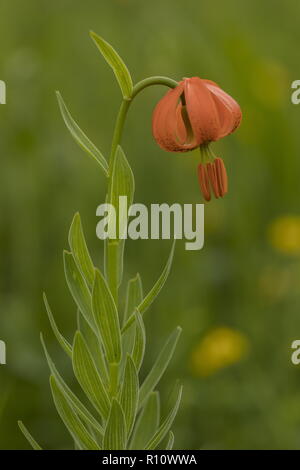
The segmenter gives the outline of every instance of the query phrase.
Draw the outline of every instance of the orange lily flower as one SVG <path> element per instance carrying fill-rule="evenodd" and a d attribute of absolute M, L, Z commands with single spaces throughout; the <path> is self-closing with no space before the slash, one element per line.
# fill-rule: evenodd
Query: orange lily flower
<path fill-rule="evenodd" d="M 211 189 L 216 198 L 223 197 L 227 192 L 228 187 L 226 170 L 223 160 L 214 156 L 209 147 L 210 142 L 218 140 L 234 132 L 241 122 L 242 114 L 239 104 L 230 96 L 226 93 L 214 82 L 196 77 L 183 79 L 175 88 L 170 90 L 157 104 L 153 113 L 152 126 L 153 136 L 162 149 L 172 152 L 186 152 L 199 147 L 201 154 L 202 160 L 198 167 L 198 176 L 200 188 L 205 201 L 211 200 Z"/>

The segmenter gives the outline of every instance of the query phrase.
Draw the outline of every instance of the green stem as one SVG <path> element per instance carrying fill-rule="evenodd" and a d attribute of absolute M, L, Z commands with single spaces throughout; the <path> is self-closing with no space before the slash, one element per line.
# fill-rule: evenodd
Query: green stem
<path fill-rule="evenodd" d="M 114 171 L 118 146 L 121 141 L 127 114 L 131 103 L 133 100 L 143 89 L 153 85 L 164 85 L 174 89 L 178 84 L 177 82 L 166 77 L 158 77 L 151 77 L 141 81 L 134 86 L 131 99 L 123 99 L 117 117 L 112 142 L 109 162 L 108 193 L 107 202 L 110 203 L 112 199 L 112 178 Z M 120 261 L 123 255 L 122 250 L 124 241 L 109 239 L 106 241 L 105 258 L 106 274 L 109 286 L 118 309 L 118 296 Z M 109 364 L 110 386 L 110 396 L 112 397 L 116 396 L 118 390 L 119 370 L 119 364 Z"/>
<path fill-rule="evenodd" d="M 119 275 L 119 254 L 120 244 L 115 240 L 108 239 L 107 242 L 107 250 L 105 260 L 108 283 L 117 307 L 118 307 L 118 297 Z M 109 162 L 108 198 L 108 204 L 112 199 L 112 179 L 117 153 L 117 148 L 121 141 L 122 135 L 127 114 L 131 101 L 124 99 L 121 104 L 117 118 L 114 131 Z"/>
<path fill-rule="evenodd" d="M 115 126 L 112 142 L 109 164 L 108 196 L 108 202 L 111 202 L 112 182 L 112 177 L 116 160 L 117 148 L 121 141 L 127 114 L 131 103 L 136 96 L 144 89 L 153 85 L 163 85 L 174 89 L 179 83 L 167 77 L 155 76 L 144 79 L 134 86 L 131 99 L 123 99 L 118 114 Z M 118 307 L 118 288 L 119 284 L 118 271 L 119 255 L 118 250 L 123 248 L 119 246 L 122 245 L 114 240 L 108 240 L 107 244 L 106 263 L 106 272 L 110 288 L 116 304 Z"/>
<path fill-rule="evenodd" d="M 143 80 L 139 82 L 134 86 L 131 100 L 132 99 L 141 91 L 146 88 L 153 85 L 162 85 L 166 86 L 170 88 L 175 88 L 178 84 L 178 82 L 174 80 L 167 77 L 159 76 L 153 76 L 155 77 L 150 77 Z"/>

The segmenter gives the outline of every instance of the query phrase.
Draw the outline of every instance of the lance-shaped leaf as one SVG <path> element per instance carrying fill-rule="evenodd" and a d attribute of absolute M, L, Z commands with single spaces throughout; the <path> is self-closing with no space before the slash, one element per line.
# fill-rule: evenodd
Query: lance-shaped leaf
<path fill-rule="evenodd" d="M 60 93 L 57 91 L 56 93 L 61 113 L 66 126 L 70 132 L 72 136 L 79 146 L 88 154 L 99 164 L 103 171 L 106 177 L 108 175 L 108 163 L 104 157 L 98 149 L 90 140 L 77 124 L 72 117 L 66 106 L 66 105 Z"/>
<path fill-rule="evenodd" d="M 42 334 L 40 336 L 41 341 L 45 354 L 48 365 L 51 373 L 54 377 L 61 392 L 64 396 L 70 407 L 73 408 L 80 418 L 89 426 L 90 426 L 102 436 L 104 432 L 103 428 L 72 391 L 65 382 L 61 375 L 59 373 L 54 363 L 49 354 L 44 341 Z"/>
<path fill-rule="evenodd" d="M 127 432 L 127 437 L 129 437 L 131 433 L 136 416 L 138 403 L 139 383 L 137 372 L 135 365 L 131 357 L 128 354 L 127 357 L 124 375 L 122 388 L 120 398 L 120 403 L 122 408 L 124 412 L 125 419 Z"/>
<path fill-rule="evenodd" d="M 92 300 L 94 319 L 100 335 L 109 363 L 119 363 L 121 358 L 121 338 L 119 321 L 117 309 L 113 298 L 106 281 L 98 269 L 96 270 L 93 291 Z"/>
<path fill-rule="evenodd" d="M 69 234 L 69 244 L 74 258 L 76 262 L 78 267 L 83 275 L 90 288 L 93 284 L 94 280 L 94 273 L 95 269 L 87 247 L 82 227 L 80 215 L 78 212 L 74 216 L 70 229 Z"/>
<path fill-rule="evenodd" d="M 103 383 L 95 364 L 81 333 L 78 330 L 75 335 L 73 347 L 73 367 L 75 375 L 83 390 L 91 402 L 102 418 L 106 419 L 109 413 L 110 407 L 110 401 Z"/>
<path fill-rule="evenodd" d="M 112 236 L 107 240 L 105 261 L 106 263 L 105 271 L 112 291 L 115 298 L 118 287 L 122 283 L 123 269 L 123 262 L 124 246 L 125 240 L 121 238 L 126 235 L 128 218 L 128 210 L 133 201 L 135 184 L 133 174 L 131 168 L 121 147 L 117 146 L 116 152 L 108 201 L 114 209 L 115 216 L 109 213 L 108 220 L 108 234 L 115 234 L 116 238 Z"/>
<path fill-rule="evenodd" d="M 120 405 L 117 400 L 113 398 L 109 417 L 107 423 L 103 440 L 103 446 L 104 450 L 124 450 L 126 446 L 126 425 L 125 420 L 124 413 Z"/>
<path fill-rule="evenodd" d="M 89 350 L 94 360 L 100 375 L 102 379 L 104 384 L 107 385 L 109 380 L 106 359 L 105 361 L 103 350 L 103 346 L 99 337 L 91 328 L 82 315 L 78 311 L 77 320 L 78 330 L 81 331 L 82 335 L 87 343 Z"/>
<path fill-rule="evenodd" d="M 139 314 L 138 309 L 135 313 L 136 317 L 135 328 L 135 335 L 133 348 L 132 353 L 132 357 L 136 367 L 137 371 L 139 371 L 143 361 L 145 351 L 146 343 L 146 336 L 144 323 L 140 313 Z"/>
<path fill-rule="evenodd" d="M 78 308 L 92 329 L 95 331 L 95 326 L 92 311 L 91 293 L 90 292 L 86 282 L 78 268 L 73 256 L 70 252 L 64 251 L 64 263 L 65 275 L 66 279 L 69 289 Z"/>
<path fill-rule="evenodd" d="M 141 278 L 138 272 L 137 275 L 133 278 L 128 281 L 126 295 L 126 299 L 124 315 L 124 324 L 126 321 L 134 312 L 137 306 L 140 305 L 143 299 L 143 290 Z"/>
<path fill-rule="evenodd" d="M 111 203 L 116 210 L 117 220 L 117 233 L 119 233 L 120 237 L 124 234 L 127 225 L 128 211 L 133 201 L 135 185 L 134 176 L 128 161 L 122 148 L 120 145 L 117 146 L 115 158 L 110 191 L 109 198 L 110 205 Z"/>
<path fill-rule="evenodd" d="M 34 450 L 42 450 L 42 448 L 40 446 L 32 436 L 25 426 L 22 421 L 18 421 L 18 425 L 21 431 L 27 440 Z"/>
<path fill-rule="evenodd" d="M 152 437 L 158 428 L 160 420 L 160 405 L 159 394 L 157 391 L 151 393 L 147 401 L 140 414 L 136 424 L 134 430 L 130 445 L 130 449 L 137 450 L 143 449 Z"/>
<path fill-rule="evenodd" d="M 68 355 L 70 357 L 72 357 L 72 347 L 70 344 L 63 336 L 60 332 L 57 326 L 51 310 L 45 293 L 43 293 L 43 298 L 50 324 L 52 328 L 54 334 L 58 342 Z"/>
<path fill-rule="evenodd" d="M 176 240 L 174 240 L 169 257 L 165 266 L 159 278 L 154 285 L 147 295 L 144 297 L 143 301 L 139 304 L 137 308 L 142 315 L 149 307 L 156 298 L 164 285 L 169 275 L 172 264 L 174 253 Z M 128 319 L 122 330 L 123 333 L 127 328 L 131 325 L 134 320 L 134 313 Z"/>
<path fill-rule="evenodd" d="M 139 304 L 138 309 L 142 315 L 145 311 L 146 311 L 158 295 L 160 291 L 164 285 L 169 275 L 172 264 L 174 253 L 176 240 L 174 240 L 169 257 L 165 266 L 159 278 L 148 294 L 145 297 L 141 303 Z"/>
<path fill-rule="evenodd" d="M 90 34 L 91 37 L 104 58 L 113 70 L 118 82 L 122 92 L 124 98 L 128 99 L 131 97 L 133 88 L 132 80 L 129 72 L 126 66 L 123 61 L 111 45 L 95 33 L 91 31 Z"/>
<path fill-rule="evenodd" d="M 145 446 L 145 450 L 151 450 L 156 449 L 159 444 L 164 438 L 172 425 L 177 413 L 181 399 L 182 391 L 182 387 L 180 387 L 177 394 L 175 402 L 167 416 L 149 441 Z"/>
<path fill-rule="evenodd" d="M 77 444 L 81 449 L 88 450 L 100 450 L 99 446 L 92 436 L 90 434 L 87 429 L 79 418 L 75 411 L 69 404 L 65 397 L 61 391 L 53 375 L 50 375 L 50 384 L 52 392 L 54 402 L 58 412 L 62 420 L 69 431 L 72 437 Z"/>
<path fill-rule="evenodd" d="M 139 402 L 139 407 L 143 406 L 149 395 L 157 385 L 166 369 L 174 353 L 177 342 L 182 331 L 180 327 L 177 327 L 172 333 L 165 344 L 165 345 L 156 360 L 151 370 L 144 381 L 140 389 Z"/>
<path fill-rule="evenodd" d="M 136 307 L 142 300 L 143 296 L 141 279 L 138 273 L 135 278 L 129 280 L 127 286 L 126 299 L 124 315 L 123 323 L 125 323 L 127 319 L 134 311 Z M 122 335 L 122 349 L 123 353 L 122 364 L 122 369 L 125 365 L 126 357 L 127 353 L 132 354 L 136 333 L 136 325 L 133 323 Z M 136 363 L 139 369 L 140 364 Z"/>

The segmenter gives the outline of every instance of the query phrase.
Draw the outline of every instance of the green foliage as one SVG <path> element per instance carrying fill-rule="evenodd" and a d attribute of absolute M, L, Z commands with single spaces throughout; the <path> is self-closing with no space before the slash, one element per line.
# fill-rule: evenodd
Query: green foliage
<path fill-rule="evenodd" d="M 57 91 L 56 93 L 61 113 L 65 123 L 72 136 L 79 146 L 88 154 L 99 164 L 103 171 L 106 177 L 108 175 L 108 166 L 107 162 L 101 153 L 93 143 L 89 139 L 85 134 L 79 127 L 72 117 L 66 106 L 60 93 Z"/>
<path fill-rule="evenodd" d="M 139 385 L 139 381 L 136 367 L 134 362 L 130 355 L 127 355 L 126 363 L 122 386 L 120 394 L 120 404 L 124 412 L 125 419 L 126 423 L 127 439 L 130 437 L 136 416 L 138 405 Z"/>
<path fill-rule="evenodd" d="M 49 368 L 51 373 L 55 379 L 65 399 L 69 404 L 70 408 L 73 408 L 75 413 L 89 426 L 91 426 L 101 436 L 103 435 L 104 431 L 99 423 L 87 409 L 67 385 L 62 377 L 59 373 L 47 350 L 44 340 L 41 334 L 41 340 Z"/>
<path fill-rule="evenodd" d="M 126 447 L 126 425 L 124 413 L 121 406 L 115 398 L 113 398 L 109 418 L 106 427 L 103 441 L 103 445 L 105 450 L 124 450 Z"/>
<path fill-rule="evenodd" d="M 94 281 L 95 274 L 95 270 L 87 247 L 82 229 L 81 219 L 79 213 L 76 213 L 73 219 L 69 233 L 69 244 L 74 258 L 82 274 L 90 287 L 93 285 Z"/>
<path fill-rule="evenodd" d="M 100 450 L 100 447 L 91 435 L 80 419 L 78 415 L 65 397 L 55 378 L 51 374 L 50 379 L 50 384 L 52 392 L 54 402 L 57 410 L 62 420 L 73 438 L 79 449 L 88 450 Z"/>
<path fill-rule="evenodd" d="M 64 261 L 65 274 L 68 287 L 79 310 L 91 328 L 96 332 L 96 328 L 92 308 L 92 296 L 85 279 L 79 270 L 73 256 L 71 252 L 64 251 L 63 255 Z"/>
<path fill-rule="evenodd" d="M 43 293 L 43 298 L 46 309 L 47 314 L 53 331 L 56 337 L 56 338 L 61 346 L 70 357 L 72 357 L 72 347 L 69 343 L 63 336 L 60 332 L 57 326 L 51 310 L 45 293 Z"/>
<path fill-rule="evenodd" d="M 147 310 L 154 301 L 163 287 L 169 275 L 171 268 L 175 249 L 175 245 L 176 241 L 174 239 L 170 253 L 169 257 L 165 266 L 160 276 L 152 288 L 140 303 L 136 305 L 136 309 L 142 314 Z M 124 332 L 128 329 L 134 320 L 136 314 L 132 313 L 127 320 L 122 330 Z"/>
<path fill-rule="evenodd" d="M 75 375 L 83 390 L 103 419 L 106 419 L 108 415 L 110 407 L 110 400 L 105 388 L 103 381 L 98 371 L 86 344 L 79 330 L 75 335 L 73 349 L 73 367 Z"/>
<path fill-rule="evenodd" d="M 146 445 L 157 430 L 159 426 L 160 418 L 160 401 L 159 394 L 156 390 L 155 392 L 151 392 L 146 402 L 139 415 L 132 438 L 130 444 L 130 448 L 135 450 L 144 449 Z"/>
<path fill-rule="evenodd" d="M 97 47 L 107 62 L 113 70 L 118 82 L 122 92 L 123 98 L 128 99 L 131 97 L 133 88 L 132 80 L 129 72 L 126 66 L 120 57 L 111 45 L 94 32 L 90 32 L 91 37 L 95 43 Z"/>
<path fill-rule="evenodd" d="M 170 429 L 179 405 L 181 390 L 167 418 L 159 426 L 159 394 L 153 391 L 159 382 L 172 356 L 181 331 L 178 327 L 169 338 L 143 383 L 140 387 L 138 373 L 143 361 L 146 341 L 144 322 L 138 310 L 135 311 L 133 324 L 121 334 L 119 322 L 119 314 L 107 283 L 101 272 L 92 265 L 82 230 L 73 229 L 80 219 L 77 213 L 71 225 L 72 243 L 77 259 L 77 265 L 73 254 L 65 252 L 65 266 L 66 280 L 79 311 L 79 318 L 83 315 L 81 322 L 84 321 L 90 334 L 84 338 L 82 331 L 76 331 L 72 347 L 54 328 L 56 337 L 62 346 L 71 357 L 74 373 L 84 393 L 98 413 L 98 418 L 94 417 L 71 390 L 58 371 L 47 350 L 43 338 L 41 338 L 51 375 L 50 381 L 53 398 L 59 414 L 79 449 L 104 449 L 108 450 L 134 448 L 138 445 L 151 449 L 157 447 Z M 126 300 L 125 317 L 143 297 L 140 275 L 128 281 Z M 127 350 L 124 358 L 125 351 L 122 340 L 132 329 L 131 349 Z M 85 279 L 95 272 L 94 285 L 89 288 Z M 123 375 L 118 367 L 123 361 L 125 365 Z M 107 369 L 114 372 L 114 376 L 107 377 Z M 101 355 L 101 367 L 96 366 Z M 78 266 L 84 267 L 80 273 Z M 92 322 L 90 308 L 94 316 Z M 51 323 L 55 324 L 51 313 Z M 87 262 L 91 269 L 86 269 Z M 49 306 L 45 298 L 47 310 Z M 23 430 L 27 438 L 34 444 Z M 93 324 L 93 329 L 88 325 Z M 102 347 L 105 353 L 103 357 Z"/>
<path fill-rule="evenodd" d="M 18 425 L 20 429 L 24 435 L 27 440 L 34 450 L 42 450 L 42 449 L 29 432 L 25 426 L 22 421 L 18 421 Z"/>
<path fill-rule="evenodd" d="M 120 362 L 121 356 L 121 337 L 119 321 L 117 309 L 113 298 L 106 281 L 98 269 L 96 272 L 93 290 L 92 299 L 94 319 L 98 330 L 99 335 L 102 340 L 107 359 L 110 364 Z"/>
<path fill-rule="evenodd" d="M 150 394 L 154 389 L 160 380 L 168 365 L 174 353 L 177 342 L 181 333 L 181 328 L 177 327 L 172 334 L 171 334 L 157 358 L 152 368 L 143 383 L 140 389 L 139 398 L 139 406 L 142 407 Z"/>
<path fill-rule="evenodd" d="M 144 449 L 151 450 L 156 449 L 156 448 L 164 438 L 167 433 L 172 425 L 178 410 L 181 399 L 182 391 L 182 387 L 180 387 L 177 394 L 176 399 L 169 412 L 165 419 L 162 422 L 154 434 L 150 439 L 146 445 Z"/>

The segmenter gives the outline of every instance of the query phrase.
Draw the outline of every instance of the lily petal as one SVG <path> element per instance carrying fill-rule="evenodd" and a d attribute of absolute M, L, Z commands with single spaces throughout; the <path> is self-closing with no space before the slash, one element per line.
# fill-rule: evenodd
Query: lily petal
<path fill-rule="evenodd" d="M 225 92 L 216 84 L 208 80 L 203 80 L 210 91 L 214 100 L 216 105 L 219 118 L 220 126 L 218 135 L 218 139 L 226 136 L 232 133 L 240 124 L 242 117 L 241 109 L 238 103 L 229 95 Z"/>
<path fill-rule="evenodd" d="M 158 103 L 153 111 L 152 126 L 153 135 L 159 146 L 165 150 L 173 152 L 185 152 L 193 149 L 198 146 L 198 142 L 191 133 L 189 128 L 188 117 L 186 116 L 186 112 L 180 100 L 180 96 L 184 93 L 184 82 L 180 82 L 178 86 L 167 93 Z"/>
<path fill-rule="evenodd" d="M 210 91 L 205 83 L 198 77 L 194 77 L 184 80 L 184 91 L 188 115 L 197 141 L 198 145 L 218 139 L 220 128 L 219 115 L 215 101 Z"/>

